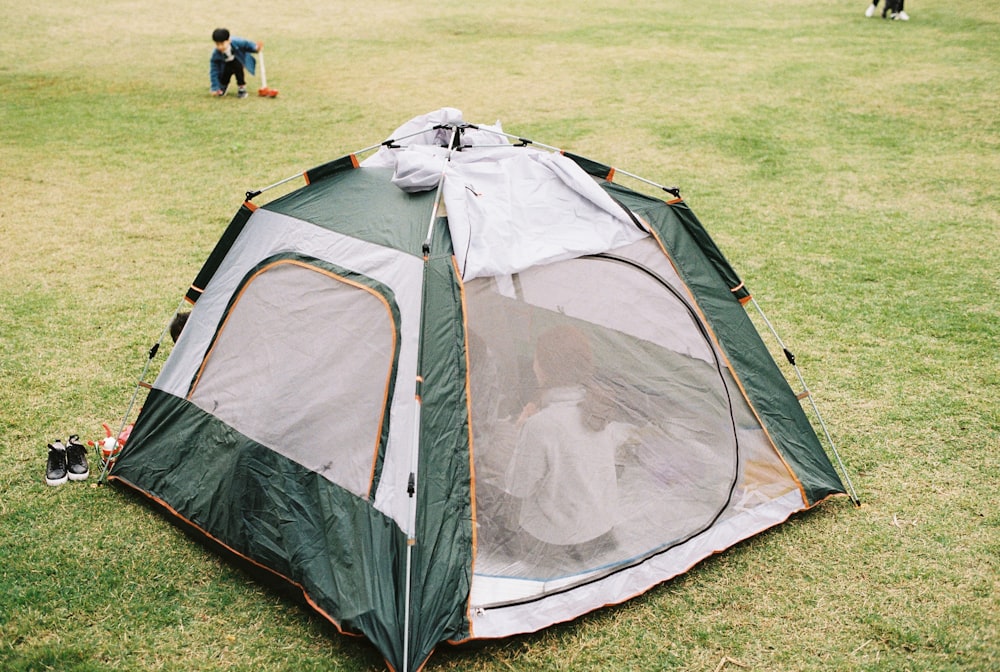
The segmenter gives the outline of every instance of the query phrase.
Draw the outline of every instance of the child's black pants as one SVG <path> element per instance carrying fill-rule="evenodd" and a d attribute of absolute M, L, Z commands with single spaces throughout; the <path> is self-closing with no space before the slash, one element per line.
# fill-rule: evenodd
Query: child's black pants
<path fill-rule="evenodd" d="M 227 88 L 233 76 L 235 76 L 238 86 L 243 87 L 246 83 L 244 70 L 240 62 L 234 58 L 233 60 L 225 62 L 223 70 L 220 78 L 222 87 Z"/>

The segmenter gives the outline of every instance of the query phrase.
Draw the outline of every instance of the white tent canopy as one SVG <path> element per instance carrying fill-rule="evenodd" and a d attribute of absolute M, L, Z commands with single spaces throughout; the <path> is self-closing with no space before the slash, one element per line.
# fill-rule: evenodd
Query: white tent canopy
<path fill-rule="evenodd" d="M 647 236 L 616 202 L 573 161 L 559 154 L 510 145 L 498 126 L 478 127 L 463 133 L 461 148 L 449 148 L 451 130 L 436 127 L 443 123 L 460 123 L 462 113 L 451 108 L 415 118 L 399 128 L 393 136 L 412 135 L 394 148 L 385 147 L 361 164 L 365 167 L 390 167 L 394 170 L 393 183 L 405 191 L 416 192 L 442 187 L 441 193 L 462 279 L 510 275 L 540 264 L 616 249 Z"/>

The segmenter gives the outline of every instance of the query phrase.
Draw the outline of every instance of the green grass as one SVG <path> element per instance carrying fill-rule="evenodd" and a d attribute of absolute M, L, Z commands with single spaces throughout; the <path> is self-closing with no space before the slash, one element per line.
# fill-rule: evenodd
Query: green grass
<path fill-rule="evenodd" d="M 136 497 L 92 482 L 48 489 L 42 479 L 46 442 L 74 432 L 93 439 L 124 413 L 150 348 L 246 192 L 380 141 L 407 118 L 444 106 L 458 107 L 474 123 L 501 120 L 508 131 L 582 154 L 665 184 L 677 184 L 796 353 L 865 505 L 859 509 L 837 499 L 707 561 L 635 600 L 532 635 L 456 648 L 441 646 L 426 670 L 699 670 L 734 670 L 1000 670 L 1000 522 L 996 494 L 1000 465 L 1000 14 L 992 0 L 911 0 L 908 24 L 862 18 L 865 1 L 744 0 L 703 2 L 404 2 L 245 2 L 218 13 L 190 0 L 171 3 L 4 2 L 0 65 L 0 580 L 0 670 L 378 670 L 383 661 L 366 640 L 342 636 L 297 601 L 190 539 Z M 216 100 L 208 96 L 209 34 L 218 24 L 267 43 L 268 84 L 282 91 L 278 99 Z"/>

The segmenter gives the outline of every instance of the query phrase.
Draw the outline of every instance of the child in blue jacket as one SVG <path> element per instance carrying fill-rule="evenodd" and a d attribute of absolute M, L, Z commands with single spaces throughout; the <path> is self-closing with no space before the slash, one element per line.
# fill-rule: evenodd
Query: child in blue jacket
<path fill-rule="evenodd" d="M 255 42 L 239 37 L 230 37 L 229 31 L 224 28 L 218 28 L 212 32 L 212 38 L 216 45 L 210 59 L 210 83 L 212 96 L 224 96 L 231 80 L 234 75 L 238 86 L 238 98 L 246 98 L 247 94 L 244 67 L 252 76 L 255 72 L 256 62 L 252 54 L 260 52 L 263 46 L 261 42 Z"/>

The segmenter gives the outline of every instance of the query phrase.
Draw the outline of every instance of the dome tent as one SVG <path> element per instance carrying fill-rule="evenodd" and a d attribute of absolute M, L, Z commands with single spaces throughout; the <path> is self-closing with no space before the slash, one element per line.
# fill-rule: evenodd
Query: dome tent
<path fill-rule="evenodd" d="M 795 396 L 742 306 L 750 294 L 693 213 L 675 192 L 668 202 L 620 186 L 608 166 L 509 136 L 498 127 L 466 124 L 457 110 L 446 108 L 406 123 L 387 141 L 305 172 L 305 186 L 258 207 L 250 193 L 186 294 L 192 314 L 157 378 L 108 479 L 144 494 L 227 549 L 289 581 L 339 630 L 368 636 L 394 671 L 420 669 L 438 644 L 527 633 L 630 598 L 845 489 Z"/>

